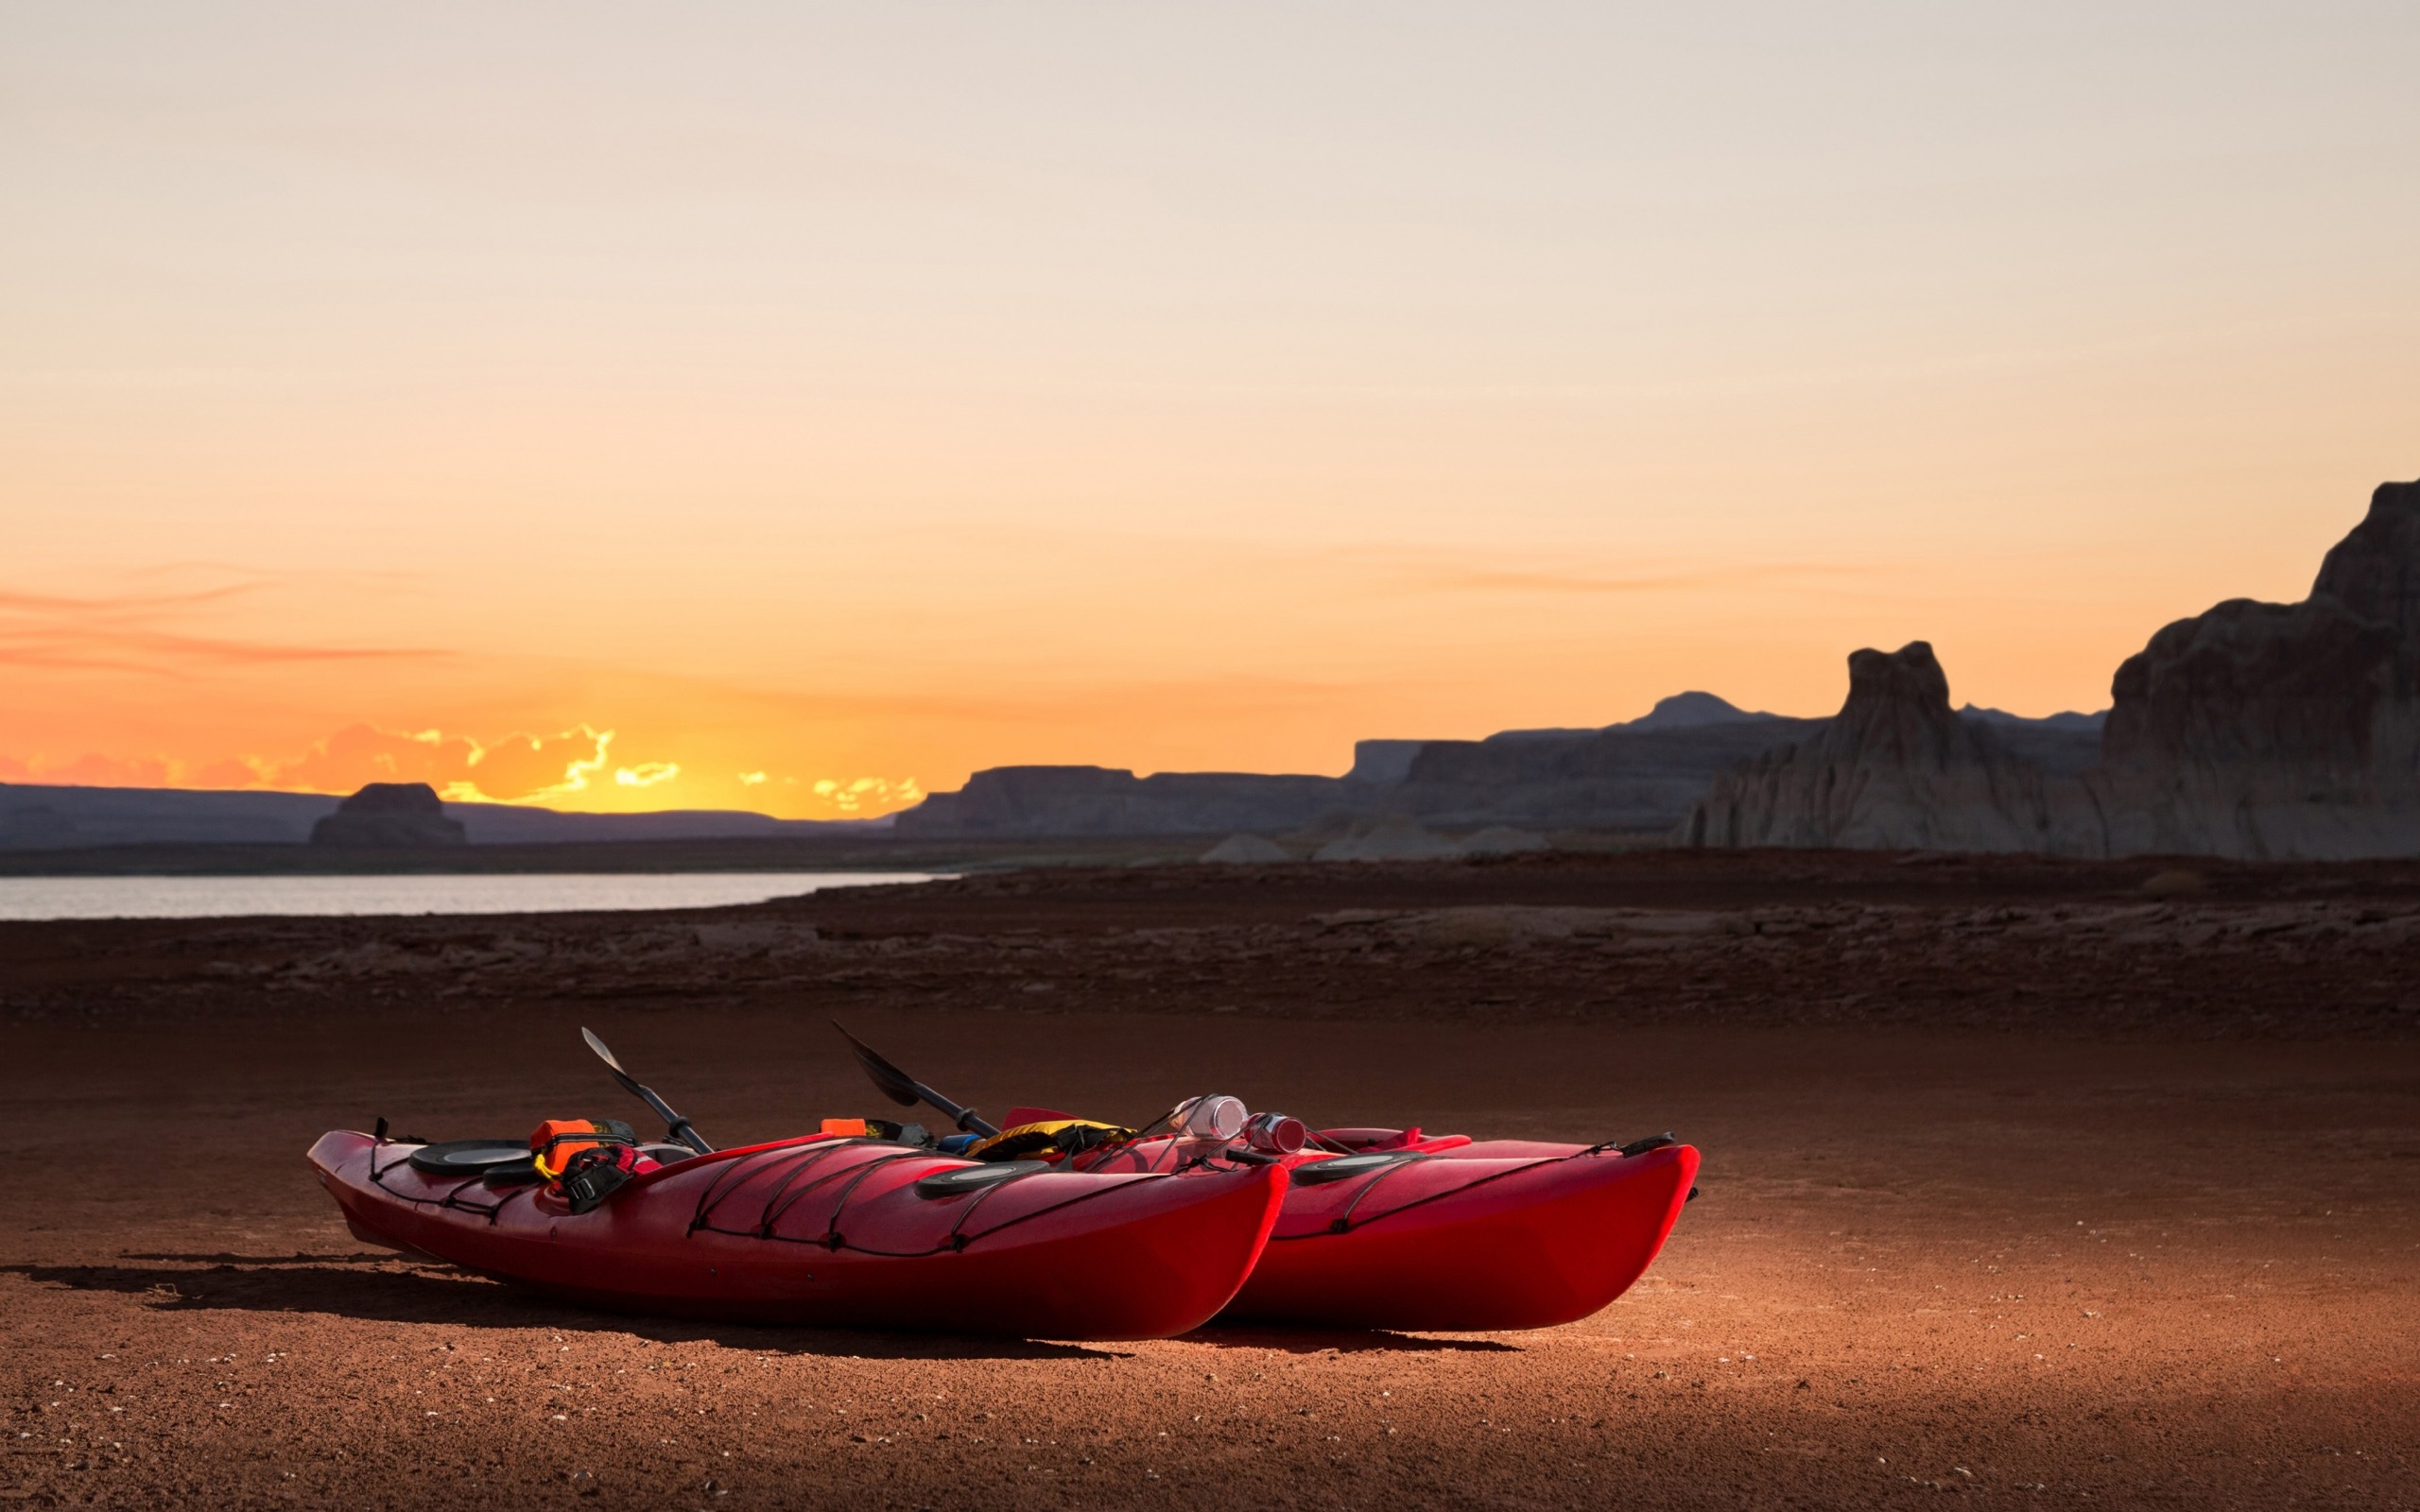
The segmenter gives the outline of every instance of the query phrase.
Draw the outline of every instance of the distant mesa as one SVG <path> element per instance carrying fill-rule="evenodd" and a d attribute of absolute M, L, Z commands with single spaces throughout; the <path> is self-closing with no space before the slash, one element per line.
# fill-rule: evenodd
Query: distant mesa
<path fill-rule="evenodd" d="M 1996 709 L 1975 705 L 1971 702 L 1960 707 L 1957 712 L 1962 718 L 1976 720 L 2001 727 L 2028 727 L 2096 735 L 2104 728 L 2108 715 L 2107 710 L 2091 713 L 2066 712 L 2041 716 L 2023 716 Z"/>
<path fill-rule="evenodd" d="M 85 838 L 74 819 L 50 804 L 38 802 L 0 811 L 0 850 L 35 850 L 64 849 L 78 845 Z"/>
<path fill-rule="evenodd" d="M 1376 785 L 1398 783 L 1405 780 L 1414 760 L 1426 743 L 1421 740 L 1400 739 L 1366 739 L 1356 742 L 1354 763 L 1343 781 Z"/>
<path fill-rule="evenodd" d="M 2060 775 L 2077 775 L 2095 765 L 2100 758 L 2100 739 L 2108 711 L 2091 713 L 2065 712 L 2038 717 L 2025 717 L 1968 703 L 1956 711 L 1962 720 L 1987 727 L 2009 752 Z"/>
<path fill-rule="evenodd" d="M 895 818 L 896 833 L 911 838 L 996 836 L 1206 834 L 1295 830 L 1343 801 L 1348 784 L 1333 778 L 1240 773 L 1162 773 L 1139 779 L 1131 770 L 1090 766 L 1021 765 L 978 770 L 956 792 L 935 794 Z"/>
<path fill-rule="evenodd" d="M 311 845 L 357 849 L 413 849 L 466 845 L 465 824 L 446 816 L 441 801 L 428 783 L 369 783 L 340 802 L 334 813 L 317 821 L 311 830 Z"/>
<path fill-rule="evenodd" d="M 329 796 L 263 792 L 229 792 L 0 783 L 0 850 L 26 850 L 141 845 L 301 844 L 307 840 L 313 823 L 335 810 L 337 800 Z"/>
<path fill-rule="evenodd" d="M 1402 783 L 1387 796 L 1387 806 L 1435 827 L 1669 830 L 1720 772 L 1819 730 L 1823 721 L 1740 713 L 1740 718 L 1697 718 L 1723 700 L 1681 696 L 1679 718 L 1642 728 L 1642 721 L 1572 731 L 1529 731 L 1475 741 L 1441 740 L 1425 743 Z"/>
<path fill-rule="evenodd" d="M 300 845 L 309 841 L 318 823 L 335 814 L 340 801 L 332 796 L 273 792 L 83 787 L 0 783 L 0 851 L 146 845 Z M 699 810 L 616 814 L 569 813 L 505 804 L 446 802 L 443 816 L 460 822 L 472 846 L 750 838 L 879 833 L 890 828 L 889 816 L 871 820 L 786 820 L 752 812 Z"/>
<path fill-rule="evenodd" d="M 1661 698 L 1648 713 L 1635 719 L 1597 728 L 1547 728 L 1509 730 L 1487 737 L 1489 743 L 1544 739 L 1567 739 L 1620 731 L 1640 731 L 1694 729 L 1714 725 L 1773 721 L 1784 716 L 1743 710 L 1712 693 L 1691 690 Z"/>
<path fill-rule="evenodd" d="M 1668 831 L 1720 771 L 1767 750 L 1805 737 L 1824 722 L 1750 713 L 1709 694 L 1689 693 L 1664 699 L 1642 719 L 1600 728 L 1508 732 L 1482 740 L 1363 740 L 1345 777 L 1169 772 L 1140 779 L 1128 770 L 1089 766 L 1016 766 L 978 770 L 959 791 L 937 794 L 896 818 L 898 833 L 921 839 L 947 837 L 1286 833 L 1358 843 L 1376 821 L 1395 816 L 1432 829 L 1533 832 L 1559 827 Z"/>
<path fill-rule="evenodd" d="M 1660 699 L 1647 714 L 1630 722 L 1625 728 L 1638 730 L 1702 727 L 1708 725 L 1774 719 L 1777 715 L 1742 710 L 1716 695 L 1700 691 L 1688 691 Z"/>

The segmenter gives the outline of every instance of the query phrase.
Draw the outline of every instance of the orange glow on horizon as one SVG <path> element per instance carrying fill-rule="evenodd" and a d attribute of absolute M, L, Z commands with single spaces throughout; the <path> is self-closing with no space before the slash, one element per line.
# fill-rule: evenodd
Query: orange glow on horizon
<path fill-rule="evenodd" d="M 425 782 L 447 801 L 533 805 L 571 812 L 632 812 L 676 807 L 780 807 L 789 817 L 859 817 L 910 806 L 924 796 L 912 779 L 777 778 L 767 772 L 734 772 L 725 785 L 661 760 L 621 765 L 610 754 L 616 731 L 583 726 L 544 736 L 514 734 L 490 743 L 428 730 L 404 732 L 355 725 L 286 760 L 248 755 L 198 762 L 158 755 L 126 758 L 90 752 L 63 761 L 0 754 L 0 782 L 348 794 L 370 782 Z M 735 802 L 731 792 L 760 789 L 770 801 Z"/>

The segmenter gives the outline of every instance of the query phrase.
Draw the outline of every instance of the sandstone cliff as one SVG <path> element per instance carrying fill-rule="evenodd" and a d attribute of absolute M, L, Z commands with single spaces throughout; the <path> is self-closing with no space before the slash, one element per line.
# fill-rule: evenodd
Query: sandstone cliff
<path fill-rule="evenodd" d="M 2351 858 L 2420 853 L 2420 483 L 2381 485 L 2375 492 L 2367 517 L 2325 557 L 2309 597 L 2291 606 L 2233 600 L 2165 627 L 2117 670 L 2100 768 L 2087 776 L 2108 810 L 2107 845 L 2111 852 L 2186 851 L 2241 857 Z"/>
<path fill-rule="evenodd" d="M 1805 739 L 1824 727 L 1822 721 L 1762 715 L 1681 724 L 1640 721 L 1596 730 L 1512 732 L 1480 741 L 1431 741 L 1421 749 L 1391 799 L 1394 808 L 1433 824 L 1560 826 L 1650 829 L 1670 826 L 1723 770 L 1776 747 Z"/>
<path fill-rule="evenodd" d="M 2236 599 L 2165 627 L 2117 671 L 2098 763 L 2079 771 L 2035 732 L 2017 749 L 1985 719 L 1951 713 L 1944 676 L 1925 644 L 1852 656 L 1849 702 L 1821 735 L 1722 775 L 1692 810 L 1678 835 L 1688 844 L 2041 850 L 2091 855 L 2193 853 L 2250 859 L 2343 859 L 2420 853 L 2420 484 L 2385 484 L 2375 492 L 2367 517 L 2326 556 L 2308 599 L 2288 606 Z"/>
<path fill-rule="evenodd" d="M 1861 649 L 1849 658 L 1850 692 L 1840 713 L 1811 739 L 1770 752 L 1716 779 L 1685 821 L 1683 841 L 1696 846 L 1766 846 L 2007 851 L 2062 850 L 2063 833 L 2075 828 L 2083 796 L 2076 785 L 2009 751 L 1986 720 L 1961 717 L 1949 705 L 1947 681 L 1929 644 L 1916 641 L 1893 653 Z"/>

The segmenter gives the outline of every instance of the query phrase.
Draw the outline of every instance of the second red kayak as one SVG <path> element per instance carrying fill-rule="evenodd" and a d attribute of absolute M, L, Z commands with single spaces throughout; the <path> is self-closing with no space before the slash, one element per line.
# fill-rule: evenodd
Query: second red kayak
<path fill-rule="evenodd" d="M 1491 1331 L 1546 1327 L 1582 1318 L 1608 1305 L 1636 1281 L 1660 1251 L 1692 1190 L 1701 1157 L 1695 1148 L 1661 1138 L 1611 1146 L 1423 1136 L 1420 1130 L 1331 1129 L 1318 1139 L 1347 1153 L 1306 1151 L 1284 1158 L 1292 1177 L 1277 1223 L 1253 1272 L 1219 1319 L 1409 1331 Z M 1204 1154 L 1201 1141 L 1157 1139 L 1135 1142 L 1078 1163 L 1098 1172 L 1170 1170 Z"/>
<path fill-rule="evenodd" d="M 1494 1141 L 1423 1151 L 1417 1140 L 1393 1149 L 1317 1160 L 1297 1165 L 1281 1216 L 1252 1276 L 1220 1317 L 1402 1330 L 1502 1330 L 1547 1327 L 1591 1315 L 1629 1290 L 1659 1253 L 1691 1191 L 1700 1155 L 1691 1146 L 1670 1143 L 1630 1154 L 1601 1147 Z"/>

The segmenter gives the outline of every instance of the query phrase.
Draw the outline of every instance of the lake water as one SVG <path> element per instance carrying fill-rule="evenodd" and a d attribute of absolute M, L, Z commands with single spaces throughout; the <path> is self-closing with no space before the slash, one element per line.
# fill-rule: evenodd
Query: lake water
<path fill-rule="evenodd" d="M 487 914 L 677 909 L 749 904 L 836 887 L 910 884 L 936 879 L 921 873 L 703 873 L 143 877 L 0 877 L 0 919 L 369 915 Z"/>

